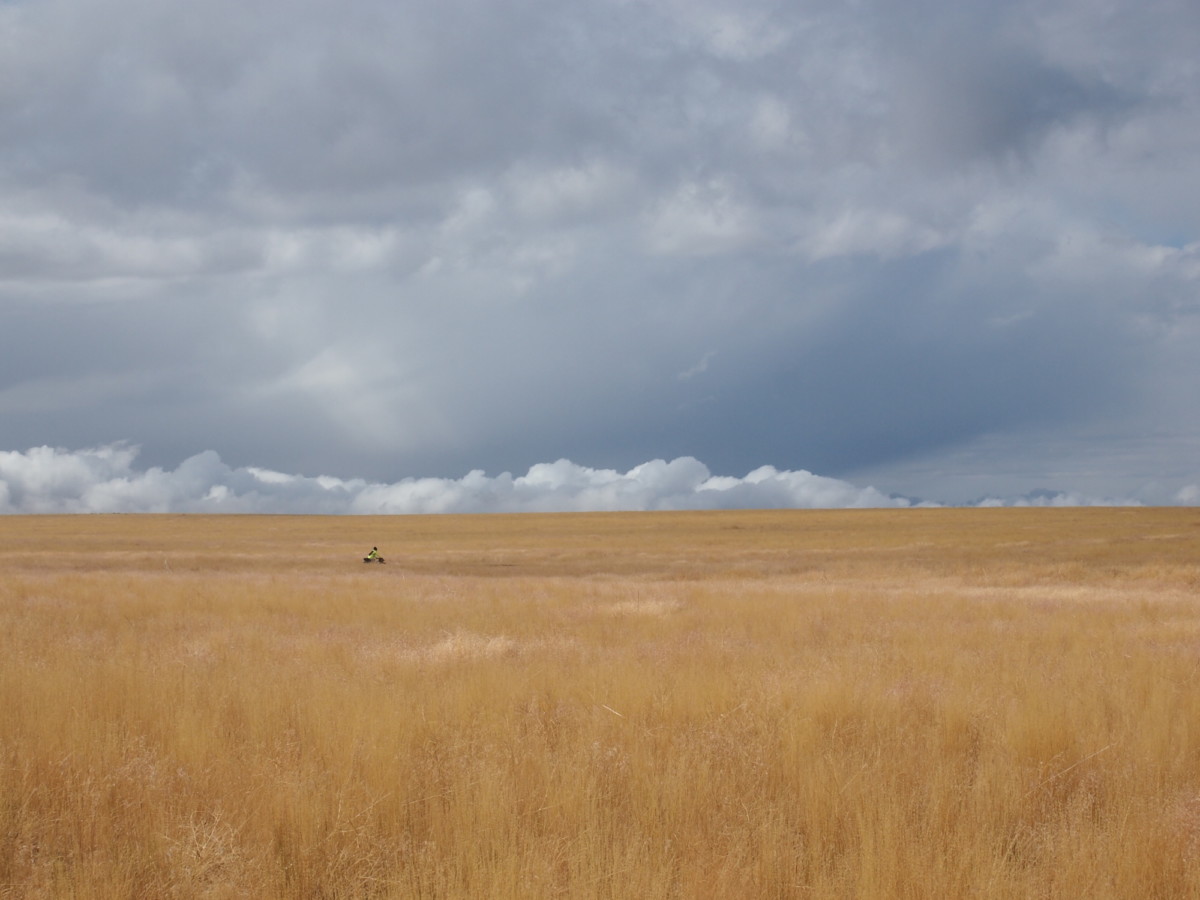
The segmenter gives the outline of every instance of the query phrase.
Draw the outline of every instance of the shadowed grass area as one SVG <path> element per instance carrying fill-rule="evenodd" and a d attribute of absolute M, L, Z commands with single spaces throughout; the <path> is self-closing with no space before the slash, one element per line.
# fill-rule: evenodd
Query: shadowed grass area
<path fill-rule="evenodd" d="M 1194 510 L 942 510 L 361 518 L 129 516 L 0 518 L 0 897 L 148 897 L 1184 897 L 1200 893 L 1200 613 L 1200 513 Z M 383 567 L 359 561 L 373 544 L 389 559 Z"/>

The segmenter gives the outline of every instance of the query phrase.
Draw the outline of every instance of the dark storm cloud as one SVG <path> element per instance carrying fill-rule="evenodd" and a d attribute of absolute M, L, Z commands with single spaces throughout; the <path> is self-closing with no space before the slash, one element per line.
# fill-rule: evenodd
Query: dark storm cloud
<path fill-rule="evenodd" d="M 1082 125 L 1103 129 L 1137 102 L 1140 86 L 1114 84 L 1105 69 L 1064 58 L 1045 42 L 1047 21 L 1053 17 L 1042 5 L 1023 8 L 1010 4 L 966 4 L 949 10 L 941 3 L 919 3 L 885 10 L 878 31 L 881 51 L 893 76 L 889 84 L 890 115 L 888 123 L 900 143 L 922 165 L 943 168 L 985 159 L 997 163 L 1034 163 L 1039 145 L 1057 130 Z"/>
<path fill-rule="evenodd" d="M 866 469 L 886 488 L 889 466 L 931 465 L 999 435 L 1050 434 L 1061 449 L 1086 433 L 1171 432 L 1180 485 L 1200 480 L 1187 455 L 1195 414 L 1200 218 L 1191 199 L 1200 174 L 1194 48 L 1200 17 L 1186 4 L 805 4 L 600 0 L 576 4 L 356 0 L 205 4 L 170 10 L 150 0 L 33 0 L 0 8 L 0 447 L 97 447 L 130 440 L 163 472 L 211 447 L 234 471 L 253 466 L 394 484 L 413 474 L 456 480 L 474 469 L 517 472 L 560 457 L 597 472 L 692 456 L 722 472 L 749 472 L 764 464 L 847 477 Z M 1110 454 L 1111 477 L 1130 464 Z M 1039 479 L 1036 453 L 1023 464 Z"/>
<path fill-rule="evenodd" d="M 1083 120 L 1101 124 L 1115 117 L 1124 107 L 1116 91 L 1101 82 L 1085 82 L 1062 68 L 1051 66 L 1024 52 L 992 50 L 980 57 L 977 46 L 957 44 L 937 53 L 937 58 L 912 59 L 901 64 L 901 79 L 894 109 L 896 131 L 923 162 L 939 165 L 962 163 L 980 159 L 1029 161 L 1041 142 L 1055 129 Z"/>

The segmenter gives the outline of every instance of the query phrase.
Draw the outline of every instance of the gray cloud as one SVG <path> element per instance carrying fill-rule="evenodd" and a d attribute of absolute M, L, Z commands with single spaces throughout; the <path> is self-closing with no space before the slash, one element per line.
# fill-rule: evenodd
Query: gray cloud
<path fill-rule="evenodd" d="M 1059 457 L 1144 433 L 1165 435 L 1153 457 L 1181 490 L 1200 479 L 1186 434 L 1194 429 L 1200 229 L 1191 187 L 1200 182 L 1200 133 L 1193 59 L 1200 18 L 1186 3 L 932 3 L 618 2 L 370 0 L 199 4 L 182 13 L 145 0 L 34 0 L 0 7 L 0 447 L 102 446 L 127 439 L 164 473 L 210 446 L 235 470 L 256 466 L 396 484 L 413 475 L 455 480 L 471 470 L 517 471 L 560 457 L 597 471 L 630 471 L 648 459 L 699 458 L 721 471 L 817 471 L 899 490 L 915 466 L 957 465 L 978 441 L 1038 433 Z M 1030 452 L 1024 460 L 1013 494 L 1044 487 L 1051 457 Z M 1128 487 L 1135 461 L 1114 451 L 1097 477 Z"/>

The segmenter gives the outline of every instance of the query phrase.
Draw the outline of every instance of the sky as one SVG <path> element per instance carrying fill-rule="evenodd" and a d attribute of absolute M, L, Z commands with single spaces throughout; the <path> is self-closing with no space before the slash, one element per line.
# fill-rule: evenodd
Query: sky
<path fill-rule="evenodd" d="M 167 5 L 159 0 L 0 0 L 0 512 L 177 511 L 395 512 L 951 504 L 1200 504 L 1200 7 L 1191 0 L 812 0 L 266 0 Z"/>

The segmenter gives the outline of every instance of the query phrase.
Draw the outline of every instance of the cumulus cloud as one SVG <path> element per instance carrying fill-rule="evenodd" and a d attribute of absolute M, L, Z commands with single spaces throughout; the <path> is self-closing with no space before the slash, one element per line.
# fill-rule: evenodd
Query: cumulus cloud
<path fill-rule="evenodd" d="M 173 469 L 136 467 L 137 448 L 125 443 L 75 451 L 41 446 L 22 452 L 0 452 L 0 514 L 84 513 L 189 513 L 398 514 L 443 513 L 609 511 L 762 508 L 901 507 L 910 502 L 834 479 L 762 467 L 741 478 L 712 475 L 704 464 L 692 458 L 650 461 L 625 472 L 589 468 L 565 460 L 532 466 L 525 475 L 488 475 L 477 469 L 460 478 L 410 478 L 388 484 L 352 479 L 293 475 L 255 467 L 230 467 L 213 450 L 197 454 Z"/>
<path fill-rule="evenodd" d="M 531 467 L 523 476 L 502 473 L 493 477 L 477 469 L 460 478 L 408 478 L 393 483 L 288 474 L 262 468 L 228 466 L 213 450 L 196 454 L 173 469 L 136 467 L 138 449 L 126 443 L 75 451 L 41 446 L 22 452 L 0 452 L 0 514 L 125 513 L 408 514 L 745 509 L 894 508 L 939 504 L 883 494 L 879 490 L 803 471 L 781 471 L 767 465 L 740 477 L 713 475 L 703 463 L 691 457 L 646 462 L 625 472 L 585 467 L 564 459 Z M 1097 498 L 1070 492 L 1042 491 L 1014 498 L 987 497 L 973 506 L 1036 506 L 1139 505 L 1136 498 Z M 1178 491 L 1172 501 L 1181 505 L 1200 502 L 1200 488 L 1193 485 Z"/>

